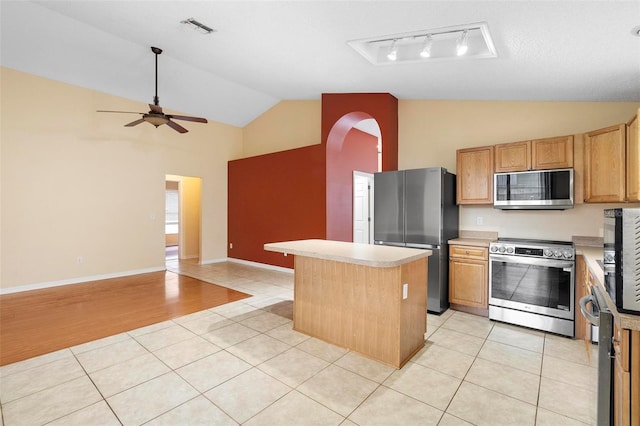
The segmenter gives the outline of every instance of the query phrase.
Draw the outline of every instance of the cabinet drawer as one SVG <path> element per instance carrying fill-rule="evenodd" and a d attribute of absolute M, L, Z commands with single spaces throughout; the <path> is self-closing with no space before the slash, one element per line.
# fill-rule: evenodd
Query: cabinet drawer
<path fill-rule="evenodd" d="M 469 246 L 457 245 L 450 245 L 449 248 L 449 255 L 450 257 L 471 259 L 486 260 L 488 259 L 488 248 L 484 247 Z"/>

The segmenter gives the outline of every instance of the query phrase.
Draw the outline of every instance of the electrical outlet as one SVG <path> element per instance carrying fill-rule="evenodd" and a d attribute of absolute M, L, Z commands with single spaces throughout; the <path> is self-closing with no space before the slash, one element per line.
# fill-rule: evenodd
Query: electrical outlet
<path fill-rule="evenodd" d="M 407 299 L 408 295 L 408 283 L 404 283 L 402 289 L 402 300 Z"/>
<path fill-rule="evenodd" d="M 229 243 L 229 249 L 233 249 L 233 243 Z"/>
<path fill-rule="evenodd" d="M 80 265 L 81 264 L 83 264 L 84 260 L 82 256 L 78 256 L 76 259 L 76 263 Z"/>
<path fill-rule="evenodd" d="M 476 224 L 479 225 L 483 225 L 483 217 L 479 216 L 477 216 L 476 219 Z"/>

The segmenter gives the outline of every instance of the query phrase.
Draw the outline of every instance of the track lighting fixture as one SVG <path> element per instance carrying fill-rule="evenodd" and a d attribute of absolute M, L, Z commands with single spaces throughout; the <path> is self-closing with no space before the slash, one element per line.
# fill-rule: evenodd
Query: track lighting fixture
<path fill-rule="evenodd" d="M 457 56 L 462 56 L 466 54 L 468 50 L 468 31 L 465 30 L 460 37 L 457 42 L 456 51 Z"/>
<path fill-rule="evenodd" d="M 486 21 L 438 28 L 434 28 L 349 41 L 349 45 L 374 65 L 383 65 L 434 62 L 432 61 L 490 58 L 496 58 L 497 54 Z"/>
<path fill-rule="evenodd" d="M 430 34 L 427 34 L 426 38 L 425 36 L 425 41 L 424 46 L 419 55 L 423 58 L 428 58 L 432 55 L 431 54 L 432 39 Z"/>
<path fill-rule="evenodd" d="M 390 61 L 396 61 L 397 59 L 397 49 L 398 51 L 397 44 L 397 40 L 394 39 L 390 47 L 387 57 Z"/>

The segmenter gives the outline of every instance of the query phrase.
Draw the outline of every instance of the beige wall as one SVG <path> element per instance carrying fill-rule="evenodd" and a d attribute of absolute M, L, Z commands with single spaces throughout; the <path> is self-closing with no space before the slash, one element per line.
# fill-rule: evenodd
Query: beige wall
<path fill-rule="evenodd" d="M 282 101 L 243 128 L 243 156 L 248 157 L 307 146 L 321 143 L 321 101 Z"/>
<path fill-rule="evenodd" d="M 456 173 L 456 149 L 586 132 L 626 121 L 638 110 L 640 103 L 594 102 L 543 102 L 399 100 L 399 169 L 442 166 Z M 494 210 L 492 206 L 460 207 L 460 229 L 496 231 L 502 236 L 536 238 L 570 239 L 574 235 L 599 236 L 603 209 L 613 205 L 577 205 L 573 210 L 522 212 Z M 245 156 L 277 151 L 312 144 L 306 142 L 316 135 L 319 139 L 321 101 L 289 102 L 278 104 L 244 129 Z M 300 124 L 306 122 L 306 127 L 288 127 L 290 121 Z M 479 216 L 483 225 L 477 225 Z M 262 145 L 260 141 L 271 141 Z"/>
<path fill-rule="evenodd" d="M 456 149 L 547 137 L 581 133 L 628 121 L 640 107 L 640 103 L 574 102 L 495 102 L 473 101 L 407 101 L 399 101 L 399 169 L 442 166 L 456 173 Z M 539 238 L 563 240 L 570 240 L 573 235 L 601 236 L 602 210 L 613 205 L 587 204 L 563 211 L 505 211 L 493 209 L 492 206 L 460 206 L 460 229 L 473 230 L 496 231 L 503 237 Z M 478 217 L 483 222 L 478 226 Z"/>
<path fill-rule="evenodd" d="M 164 268 L 164 187 L 167 173 L 202 178 L 201 260 L 205 262 L 226 257 L 227 189 L 227 162 L 242 155 L 242 129 L 218 123 L 186 123 L 190 133 L 182 135 L 165 126 L 156 129 L 146 123 L 127 129 L 124 124 L 135 119 L 136 115 L 96 113 L 97 109 L 144 111 L 146 105 L 0 67 L 2 114 L 0 118 L 1 180 L 2 203 L 0 216 L 2 253 L 0 274 L 1 292 L 59 283 Z"/>
<path fill-rule="evenodd" d="M 227 232 L 227 164 L 228 160 L 320 143 L 321 101 L 283 101 L 242 129 L 218 123 L 188 123 L 189 133 L 181 136 L 165 126 L 157 129 L 145 123 L 133 128 L 122 127 L 136 115 L 95 113 L 97 109 L 145 111 L 140 103 L 1 68 L 0 165 L 0 248 L 0 291 L 5 292 L 92 278 L 164 268 L 164 191 L 166 174 L 201 178 L 201 262 L 226 258 Z M 634 114 L 640 103 L 578 103 L 431 101 L 399 101 L 399 168 L 443 166 L 455 172 L 455 149 L 588 131 L 628 120 Z M 504 236 L 566 239 L 574 235 L 599 235 L 603 205 L 579 205 L 574 209 L 561 212 L 506 212 L 487 207 L 461 207 L 461 228 L 497 231 Z M 483 225 L 477 225 L 477 217 L 482 217 Z"/>

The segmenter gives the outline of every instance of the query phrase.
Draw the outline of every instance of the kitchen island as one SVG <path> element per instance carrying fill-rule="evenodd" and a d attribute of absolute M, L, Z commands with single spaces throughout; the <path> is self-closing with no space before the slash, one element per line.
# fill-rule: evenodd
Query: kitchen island
<path fill-rule="evenodd" d="M 426 331 L 427 273 L 427 258 L 432 251 L 416 249 L 322 240 L 300 240 L 265 244 L 265 250 L 294 255 L 294 301 L 293 326 L 295 330 L 351 350 L 399 369 L 417 352 L 424 346 L 424 335 Z"/>

